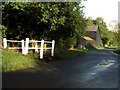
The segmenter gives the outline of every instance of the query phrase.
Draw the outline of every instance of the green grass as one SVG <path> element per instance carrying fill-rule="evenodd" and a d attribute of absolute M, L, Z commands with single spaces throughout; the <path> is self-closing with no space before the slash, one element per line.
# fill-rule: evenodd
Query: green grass
<path fill-rule="evenodd" d="M 3 50 L 2 53 L 2 70 L 3 72 L 12 71 L 24 69 L 28 68 L 32 68 L 37 66 L 36 62 L 29 56 L 27 54 L 26 56 L 21 54 L 19 51 L 17 54 L 17 52 L 9 50 Z"/>
<path fill-rule="evenodd" d="M 98 50 L 105 49 L 104 47 L 100 46 L 98 47 L 94 47 Z"/>
<path fill-rule="evenodd" d="M 82 49 L 78 50 L 74 49 L 73 50 L 61 49 L 56 49 L 55 52 L 55 58 L 58 59 L 62 60 L 63 58 L 63 60 L 66 59 L 71 59 L 77 57 L 86 53 L 88 51 L 86 49 Z"/>
<path fill-rule="evenodd" d="M 28 68 L 33 68 L 38 66 L 38 63 L 41 64 L 45 64 L 43 63 L 39 60 L 37 59 L 35 62 L 35 57 L 39 58 L 39 55 L 38 55 L 34 53 L 30 53 L 27 55 L 22 55 L 21 52 L 17 52 L 9 50 L 2 50 L 2 71 L 5 72 L 11 71 L 22 70 Z M 55 49 L 55 56 L 52 58 L 55 60 L 62 60 L 69 59 L 77 57 L 86 53 L 88 51 L 85 49 L 81 49 L 79 50 L 75 49 L 71 50 L 58 48 L 59 49 Z M 49 54 L 48 57 L 50 57 Z M 42 61 L 44 61 L 43 59 Z M 38 62 L 36 62 L 37 60 Z"/>
<path fill-rule="evenodd" d="M 120 49 L 115 49 L 117 50 L 114 50 L 115 53 L 120 54 Z"/>

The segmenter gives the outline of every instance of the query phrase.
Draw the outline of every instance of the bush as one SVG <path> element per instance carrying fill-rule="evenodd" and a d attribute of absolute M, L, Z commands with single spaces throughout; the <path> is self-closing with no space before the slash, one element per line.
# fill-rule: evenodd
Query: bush
<path fill-rule="evenodd" d="M 120 49 L 116 49 L 114 52 L 118 54 L 120 54 Z"/>

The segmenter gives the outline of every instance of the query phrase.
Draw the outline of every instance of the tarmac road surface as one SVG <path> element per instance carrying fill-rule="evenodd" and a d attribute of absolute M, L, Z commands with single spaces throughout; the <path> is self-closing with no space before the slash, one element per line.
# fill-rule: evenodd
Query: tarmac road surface
<path fill-rule="evenodd" d="M 113 50 L 111 49 L 106 49 L 102 50 L 97 50 L 91 51 L 86 54 L 75 59 L 65 60 L 60 60 L 52 61 L 49 63 L 38 68 L 32 69 L 28 69 L 23 71 L 7 73 L 3 73 L 3 80 L 2 78 L 3 84 L 3 88 L 118 88 L 119 84 L 118 86 L 119 79 L 118 78 L 119 73 L 118 72 L 118 68 L 119 64 L 118 59 L 119 56 L 117 54 L 113 53 Z"/>

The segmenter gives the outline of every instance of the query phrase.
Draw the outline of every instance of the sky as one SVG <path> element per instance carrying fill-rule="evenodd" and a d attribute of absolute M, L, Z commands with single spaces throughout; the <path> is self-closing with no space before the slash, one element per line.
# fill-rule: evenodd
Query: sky
<path fill-rule="evenodd" d="M 86 0 L 88 1 L 84 1 L 83 4 L 85 6 L 84 10 L 86 18 L 87 17 L 93 17 L 91 18 L 96 19 L 98 17 L 103 17 L 104 19 L 104 20 L 109 27 L 109 23 L 113 20 L 117 20 L 118 22 L 118 3 L 120 0 Z"/>

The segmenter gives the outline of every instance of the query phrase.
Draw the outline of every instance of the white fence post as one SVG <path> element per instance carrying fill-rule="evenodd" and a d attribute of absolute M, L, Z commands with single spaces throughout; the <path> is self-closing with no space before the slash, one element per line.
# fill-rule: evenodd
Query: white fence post
<path fill-rule="evenodd" d="M 45 41 L 46 43 L 51 43 L 51 41 L 46 41 L 43 40 L 39 41 L 35 41 L 35 48 L 29 48 L 29 44 L 30 42 L 29 38 L 26 38 L 25 42 L 24 40 L 19 41 L 13 40 L 8 40 L 5 38 L 4 37 L 3 42 L 4 49 L 7 48 L 7 42 L 21 42 L 22 46 L 22 54 L 26 54 L 25 55 L 27 54 L 29 49 L 35 49 L 36 52 L 38 52 L 38 42 L 41 42 L 40 53 L 40 59 L 43 59 L 44 48 L 47 49 L 49 49 L 49 48 L 46 48 L 46 46 L 44 46 Z M 52 40 L 52 47 L 50 48 L 51 49 L 51 56 L 54 56 L 55 40 Z M 18 47 L 17 49 L 21 49 L 21 46 L 20 48 Z M 12 49 L 14 49 L 13 47 Z"/>
<path fill-rule="evenodd" d="M 25 54 L 29 53 L 28 52 L 29 44 L 29 38 L 26 38 L 26 43 L 25 50 Z"/>
<path fill-rule="evenodd" d="M 55 42 L 56 41 L 52 40 L 52 45 L 51 56 L 54 56 L 54 50 Z"/>
<path fill-rule="evenodd" d="M 24 40 L 21 40 L 22 46 L 22 54 L 25 54 L 25 49 Z"/>
<path fill-rule="evenodd" d="M 39 43 L 35 42 L 35 51 L 38 52 L 38 44 Z"/>
<path fill-rule="evenodd" d="M 43 59 L 43 55 L 44 45 L 44 40 L 41 40 L 41 44 L 40 55 L 40 59 Z"/>
<path fill-rule="evenodd" d="M 3 42 L 4 49 L 7 48 L 7 39 L 5 38 L 4 37 Z"/>

